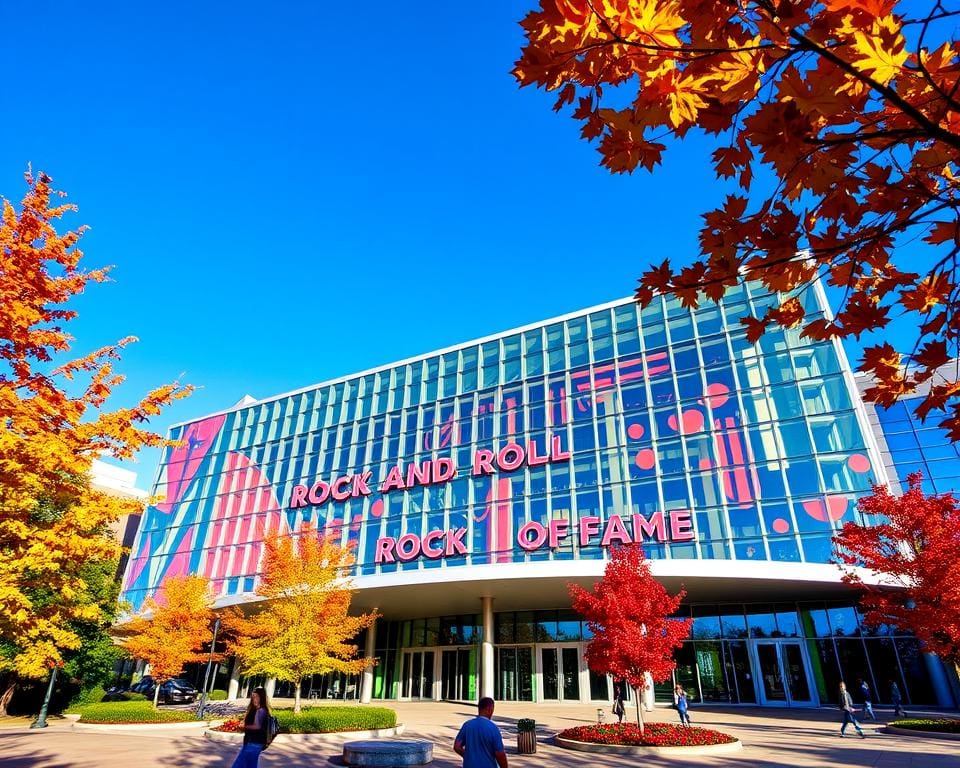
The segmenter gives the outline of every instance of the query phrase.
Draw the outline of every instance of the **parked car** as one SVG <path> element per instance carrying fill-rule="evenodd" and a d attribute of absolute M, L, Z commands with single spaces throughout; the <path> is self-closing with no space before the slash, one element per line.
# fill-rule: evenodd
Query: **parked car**
<path fill-rule="evenodd" d="M 159 703 L 194 703 L 199 693 L 194 686 L 183 678 L 173 678 L 161 684 L 158 699 Z M 139 693 L 152 700 L 155 692 L 156 684 L 152 676 L 147 675 L 130 688 L 131 692 Z"/>

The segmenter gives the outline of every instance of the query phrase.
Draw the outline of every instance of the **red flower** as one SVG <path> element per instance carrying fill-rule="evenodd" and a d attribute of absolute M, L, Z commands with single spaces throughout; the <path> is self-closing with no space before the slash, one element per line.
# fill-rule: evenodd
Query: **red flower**
<path fill-rule="evenodd" d="M 709 729 L 654 722 L 647 724 L 642 734 L 637 724 L 605 724 L 580 726 L 564 730 L 559 734 L 560 738 L 590 743 L 629 746 L 700 746 L 731 743 L 737 739 L 727 734 Z"/>

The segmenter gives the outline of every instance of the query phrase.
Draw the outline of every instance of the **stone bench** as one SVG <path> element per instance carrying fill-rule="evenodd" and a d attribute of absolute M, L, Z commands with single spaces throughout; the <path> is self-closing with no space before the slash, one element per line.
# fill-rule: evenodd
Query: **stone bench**
<path fill-rule="evenodd" d="M 382 768 L 400 768 L 404 766 L 426 765 L 432 761 L 433 742 L 410 739 L 393 739 L 391 740 L 367 740 L 348 742 L 343 745 L 342 760 L 347 766 L 374 766 Z"/>

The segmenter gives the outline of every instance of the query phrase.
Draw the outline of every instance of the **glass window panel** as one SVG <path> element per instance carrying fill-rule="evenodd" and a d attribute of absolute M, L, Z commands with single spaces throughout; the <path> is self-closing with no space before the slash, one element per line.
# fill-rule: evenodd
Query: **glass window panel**
<path fill-rule="evenodd" d="M 701 687 L 701 700 L 705 702 L 730 702 L 732 698 L 728 686 L 723 654 L 723 644 L 719 642 L 704 642 L 698 640 L 695 644 L 696 660 L 698 675 Z"/>
<path fill-rule="evenodd" d="M 813 677 L 821 702 L 827 704 L 833 703 L 837 699 L 841 677 L 839 669 L 833 640 L 829 639 L 822 640 L 808 640 L 807 644 Z"/>
<path fill-rule="evenodd" d="M 715 605 L 692 605 L 693 623 L 691 638 L 698 640 L 709 640 L 716 639 L 721 637 L 721 628 L 720 619 Z"/>
<path fill-rule="evenodd" d="M 859 628 L 855 609 L 851 606 L 845 607 L 827 607 L 828 618 L 833 635 L 837 637 L 854 636 L 859 635 Z"/>
<path fill-rule="evenodd" d="M 826 611 L 822 604 L 816 603 L 811 604 L 801 604 L 800 610 L 801 619 L 805 636 L 810 637 L 827 637 L 831 636 L 831 632 Z"/>
<path fill-rule="evenodd" d="M 723 605 L 719 606 L 719 615 L 723 636 L 726 638 L 743 638 L 748 636 L 748 628 L 742 604 L 734 604 L 732 605 Z"/>
<path fill-rule="evenodd" d="M 775 614 L 770 605 L 757 604 L 747 606 L 747 620 L 751 637 L 760 638 L 765 638 L 776 637 L 778 632 L 776 624 Z"/>

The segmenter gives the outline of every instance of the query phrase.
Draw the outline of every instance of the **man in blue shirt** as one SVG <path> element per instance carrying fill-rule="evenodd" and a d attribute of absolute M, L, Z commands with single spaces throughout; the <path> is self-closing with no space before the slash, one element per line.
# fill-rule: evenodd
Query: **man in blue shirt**
<path fill-rule="evenodd" d="M 454 751 L 463 758 L 463 768 L 508 768 L 508 764 L 501 733 L 491 719 L 494 709 L 494 702 L 492 698 L 484 697 L 478 701 L 478 716 L 464 723 L 457 736 L 454 745 Z"/>

